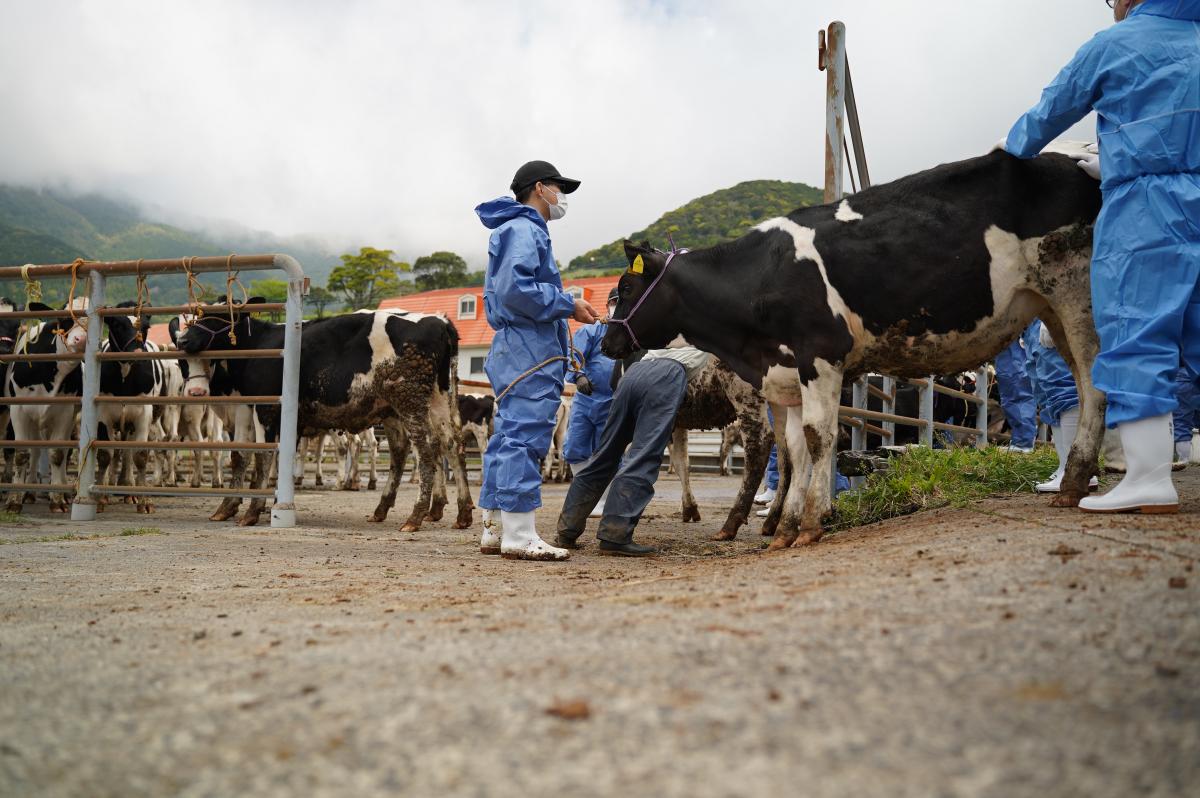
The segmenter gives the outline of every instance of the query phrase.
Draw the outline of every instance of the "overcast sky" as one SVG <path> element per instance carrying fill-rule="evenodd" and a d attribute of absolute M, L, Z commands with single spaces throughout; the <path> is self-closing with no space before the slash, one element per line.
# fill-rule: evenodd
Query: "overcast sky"
<path fill-rule="evenodd" d="M 816 70 L 816 32 L 834 19 L 844 20 L 871 175 L 879 183 L 943 162 L 983 153 L 999 140 L 1084 40 L 1112 21 L 1103 0 L 829 0 L 456 2 L 355 1 L 167 2 L 25 0 L 5 3 L 0 36 L 0 181 L 122 193 L 175 220 L 228 220 L 281 234 L 316 233 L 341 246 L 366 244 L 394 249 L 406 260 L 439 248 L 457 251 L 478 268 L 486 261 L 486 234 L 472 211 L 476 203 L 505 193 L 514 171 L 525 160 L 542 157 L 582 182 L 566 218 L 550 227 L 561 262 L 639 228 L 691 198 L 746 180 L 769 178 L 822 184 L 824 75 Z M 1093 138 L 1087 122 L 1070 135 Z"/>

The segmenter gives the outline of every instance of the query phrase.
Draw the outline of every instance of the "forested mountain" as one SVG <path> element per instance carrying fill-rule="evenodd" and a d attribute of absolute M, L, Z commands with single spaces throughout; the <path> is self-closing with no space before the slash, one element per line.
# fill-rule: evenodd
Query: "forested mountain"
<path fill-rule="evenodd" d="M 196 232 L 147 219 L 137 206 L 97 194 L 74 195 L 66 192 L 0 184 L 0 265 L 70 262 L 77 258 L 108 260 L 216 255 L 265 252 L 286 252 L 299 260 L 315 284 L 323 284 L 338 258 L 319 245 L 302 239 L 282 239 L 269 234 L 246 230 L 219 234 Z M 186 295 L 183 277 L 165 277 L 151 281 L 155 302 L 166 303 L 181 301 Z M 47 281 L 45 295 L 48 301 L 61 301 L 66 293 L 61 281 Z M 0 294 L 24 301 L 20 283 L 0 283 Z M 202 278 L 210 286 L 225 286 L 222 276 L 213 275 Z M 266 272 L 245 275 L 243 282 L 276 275 Z M 114 288 L 124 297 L 126 287 L 119 282 Z"/>
<path fill-rule="evenodd" d="M 692 248 L 705 247 L 740 236 L 763 220 L 785 214 L 799 207 L 822 203 L 822 191 L 805 184 L 771 180 L 757 180 L 744 182 L 695 199 L 664 215 L 644 229 L 629 234 L 626 238 L 636 241 L 649 240 L 652 245 L 665 249 L 668 245 L 668 232 L 672 235 L 677 246 Z M 585 272 L 605 272 L 625 269 L 626 263 L 621 238 L 575 258 L 569 263 L 570 276 L 580 276 Z"/>

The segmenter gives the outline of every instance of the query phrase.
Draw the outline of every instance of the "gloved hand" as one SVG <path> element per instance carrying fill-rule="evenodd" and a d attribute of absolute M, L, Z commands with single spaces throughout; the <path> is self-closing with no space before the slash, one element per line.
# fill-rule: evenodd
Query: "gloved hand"
<path fill-rule="evenodd" d="M 1090 154 L 1085 158 L 1077 161 L 1077 165 L 1087 174 L 1094 179 L 1098 181 L 1102 179 L 1101 174 L 1100 162 L 1098 154 Z"/>
<path fill-rule="evenodd" d="M 998 150 L 1002 151 L 1006 151 L 1007 135 L 998 141 L 991 149 L 990 152 L 993 152 Z"/>
<path fill-rule="evenodd" d="M 1044 348 L 1056 349 L 1056 344 L 1049 331 L 1047 326 L 1043 323 L 1040 329 L 1039 336 L 1039 342 Z"/>

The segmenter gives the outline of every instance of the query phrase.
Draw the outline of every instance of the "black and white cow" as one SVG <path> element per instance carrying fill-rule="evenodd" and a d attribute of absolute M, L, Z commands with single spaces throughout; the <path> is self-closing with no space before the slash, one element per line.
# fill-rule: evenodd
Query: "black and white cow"
<path fill-rule="evenodd" d="M 5 383 L 5 395 L 12 397 L 36 397 L 82 396 L 82 367 L 79 361 L 36 362 L 18 361 L 11 364 Z M 82 353 L 87 343 L 86 298 L 75 298 L 71 304 L 77 318 L 57 319 L 32 325 L 18 337 L 15 347 L 16 352 L 35 354 L 66 353 Z M 71 440 L 74 436 L 77 406 L 68 404 L 46 404 L 42 405 L 14 405 L 11 410 L 11 422 L 16 440 Z M 36 482 L 37 455 L 26 449 L 18 449 L 15 458 L 15 480 L 27 483 Z M 49 456 L 52 484 L 66 484 L 67 449 L 52 449 Z M 50 512 L 68 512 L 68 500 L 62 491 L 52 491 L 50 495 Z M 21 512 L 24 497 L 18 492 L 10 492 L 6 505 L 9 512 Z M 47 311 L 52 309 L 39 302 L 30 302 L 28 310 Z"/>
<path fill-rule="evenodd" d="M 1090 368 L 1099 347 L 1091 314 L 1089 267 L 1092 228 L 1101 200 L 1098 184 L 1080 170 L 1071 156 L 1054 153 L 1023 161 L 1000 151 L 940 167 L 865 190 L 840 203 L 806 208 L 764 222 L 738 240 L 674 256 L 626 243 L 630 269 L 619 281 L 620 299 L 602 346 L 611 357 L 623 357 L 637 346 L 661 347 L 680 336 L 719 357 L 740 376 L 762 389 L 776 410 L 776 440 L 784 441 L 786 498 L 771 547 L 817 542 L 831 502 L 829 479 L 837 427 L 837 408 L 843 380 L 871 371 L 913 377 L 966 370 L 993 356 L 1036 316 L 1046 323 L 1075 375 L 1081 399 L 1081 422 L 1056 504 L 1078 503 L 1096 466 L 1102 428 L 1104 398 L 1091 384 Z"/>
<path fill-rule="evenodd" d="M 494 399 L 491 395 L 475 394 L 458 394 L 458 407 L 462 431 L 462 442 L 465 447 L 469 435 L 473 437 L 481 456 L 486 449 L 488 441 L 493 431 L 493 425 L 495 405 Z"/>
<path fill-rule="evenodd" d="M 12 318 L 0 318 L 0 355 L 9 355 L 13 353 L 17 337 L 19 336 L 21 323 L 20 319 Z M 0 468 L 0 482 L 10 482 L 12 477 L 12 462 L 14 450 L 10 448 L 3 448 L 0 452 L 0 460 L 3 464 Z M 4 403 L 0 408 L 0 440 L 11 440 L 10 406 Z M 9 298 L 4 297 L 0 299 L 0 313 L 9 313 L 22 309 Z M 11 363 L 0 363 L 0 395 L 4 395 L 8 374 Z"/>
<path fill-rule="evenodd" d="M 249 407 L 225 404 L 217 405 L 188 404 L 180 406 L 179 430 L 178 439 L 200 442 L 207 441 L 222 441 L 227 430 L 234 441 L 253 440 Z M 180 395 L 195 398 L 230 395 L 234 393 L 225 361 L 196 358 L 179 358 L 178 365 L 182 382 Z M 214 449 L 208 451 L 211 469 L 211 487 L 218 488 L 224 485 L 222 465 L 226 457 L 224 452 Z M 168 331 L 173 346 L 178 349 L 178 335 L 195 318 L 190 314 L 179 314 L 168 321 Z M 245 469 L 245 459 L 240 451 L 229 454 L 235 487 L 242 487 Z M 200 487 L 203 480 L 203 450 L 196 449 L 192 451 L 193 469 L 190 481 L 190 487 Z M 240 499 L 233 497 L 228 500 L 236 507 Z"/>
<path fill-rule="evenodd" d="M 154 360 L 104 361 L 100 364 L 100 395 L 127 399 L 156 398 L 164 395 L 164 370 L 161 362 Z M 103 403 L 98 406 L 97 440 L 149 441 L 152 426 L 163 407 L 130 400 L 126 403 Z M 99 447 L 97 451 L 97 483 L 145 486 L 149 452 L 145 449 L 122 452 L 122 457 L 115 457 L 110 449 Z M 142 318 L 140 328 L 129 316 L 105 316 L 103 320 L 108 336 L 101 346 L 101 351 L 132 353 L 158 351 L 158 347 L 144 338 L 142 331 L 149 329 L 149 318 Z M 153 513 L 153 504 L 149 497 L 135 495 L 133 499 L 139 513 Z M 121 467 L 112 469 L 116 478 L 106 477 L 110 466 L 119 462 Z M 102 494 L 97 503 L 98 510 L 104 507 L 105 498 Z M 131 482 L 130 471 L 131 464 L 135 475 Z"/>
<path fill-rule="evenodd" d="M 343 315 L 306 322 L 302 330 L 298 435 L 311 436 L 327 430 L 359 431 L 377 423 L 402 431 L 420 452 L 421 493 L 402 531 L 416 531 L 431 509 L 431 498 L 439 452 L 431 422 L 431 409 L 446 406 L 444 424 L 457 450 L 458 426 L 449 398 L 452 393 L 452 364 L 457 355 L 457 331 L 445 317 L 399 312 L 378 311 Z M 282 349 L 285 325 L 267 323 L 242 312 L 231 317 L 206 316 L 193 320 L 178 336 L 178 346 L 185 352 L 237 349 Z M 282 393 L 282 359 L 227 361 L 232 384 L 241 395 L 272 395 Z M 457 528 L 470 526 L 472 506 L 460 457 L 456 459 L 455 475 L 459 490 Z M 263 440 L 277 441 L 281 416 L 278 405 L 254 407 Z M 394 500 L 401 464 L 394 456 L 389 481 L 373 518 L 382 521 Z M 264 503 L 257 499 L 247 512 L 256 520 Z M 236 333 L 236 344 L 230 342 L 231 331 Z"/>
<path fill-rule="evenodd" d="M 745 456 L 742 483 L 729 514 L 714 540 L 732 540 L 749 517 L 755 493 L 768 460 L 772 439 L 765 401 L 761 392 L 739 377 L 717 358 L 710 358 L 705 368 L 688 382 L 686 394 L 677 414 L 670 448 L 671 460 L 682 485 L 682 519 L 684 523 L 701 521 L 698 506 L 690 488 L 690 467 L 687 448 L 688 432 L 692 430 L 725 429 L 736 421 L 741 431 Z"/>

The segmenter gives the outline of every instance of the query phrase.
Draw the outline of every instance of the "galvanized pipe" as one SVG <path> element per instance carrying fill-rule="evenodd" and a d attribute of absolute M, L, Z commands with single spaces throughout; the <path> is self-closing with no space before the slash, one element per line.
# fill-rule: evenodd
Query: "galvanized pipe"
<path fill-rule="evenodd" d="M 989 377 L 986 367 L 981 367 L 976 374 L 976 396 L 978 400 L 977 411 L 976 428 L 978 433 L 975 438 L 975 444 L 977 448 L 985 448 L 988 443 L 987 436 L 988 422 L 988 403 Z"/>
<path fill-rule="evenodd" d="M 96 455 L 90 444 L 97 438 L 98 424 L 98 411 L 95 401 L 99 393 L 101 371 L 97 357 L 104 328 L 98 312 L 105 300 L 105 275 L 98 271 L 90 271 L 91 291 L 87 313 L 88 331 L 84 353 L 80 427 L 78 485 L 71 509 L 72 521 L 93 521 L 96 515 L 96 504 L 91 492 L 96 476 Z"/>
<path fill-rule="evenodd" d="M 919 389 L 919 416 L 923 423 L 920 429 L 920 444 L 932 448 L 933 442 L 933 409 L 934 391 L 932 387 L 935 383 L 931 376 L 927 383 Z"/>
<path fill-rule="evenodd" d="M 282 357 L 283 349 L 239 350 L 213 350 L 190 354 L 177 350 L 123 352 L 117 351 L 99 352 L 98 361 L 180 360 L 187 359 L 216 360 L 249 359 L 276 359 Z M 84 357 L 83 353 L 64 353 L 60 354 L 44 353 L 16 353 L 8 355 L 0 355 L 0 363 L 15 362 L 81 362 Z"/>
<path fill-rule="evenodd" d="M 271 509 L 271 527 L 276 528 L 290 528 L 296 525 L 293 475 L 297 444 L 298 405 L 302 323 L 302 302 L 307 283 L 298 263 L 290 256 L 281 254 L 275 257 L 275 266 L 288 273 L 288 289 L 286 307 L 280 431 L 278 442 L 278 474 L 275 505 Z"/>
<path fill-rule="evenodd" d="M 894 414 L 895 410 L 896 382 L 894 377 L 882 376 L 882 392 L 887 397 L 882 400 L 882 411 L 888 414 Z M 883 421 L 883 428 L 886 433 L 883 437 L 883 444 L 887 446 L 895 445 L 895 423 L 891 421 Z"/>

